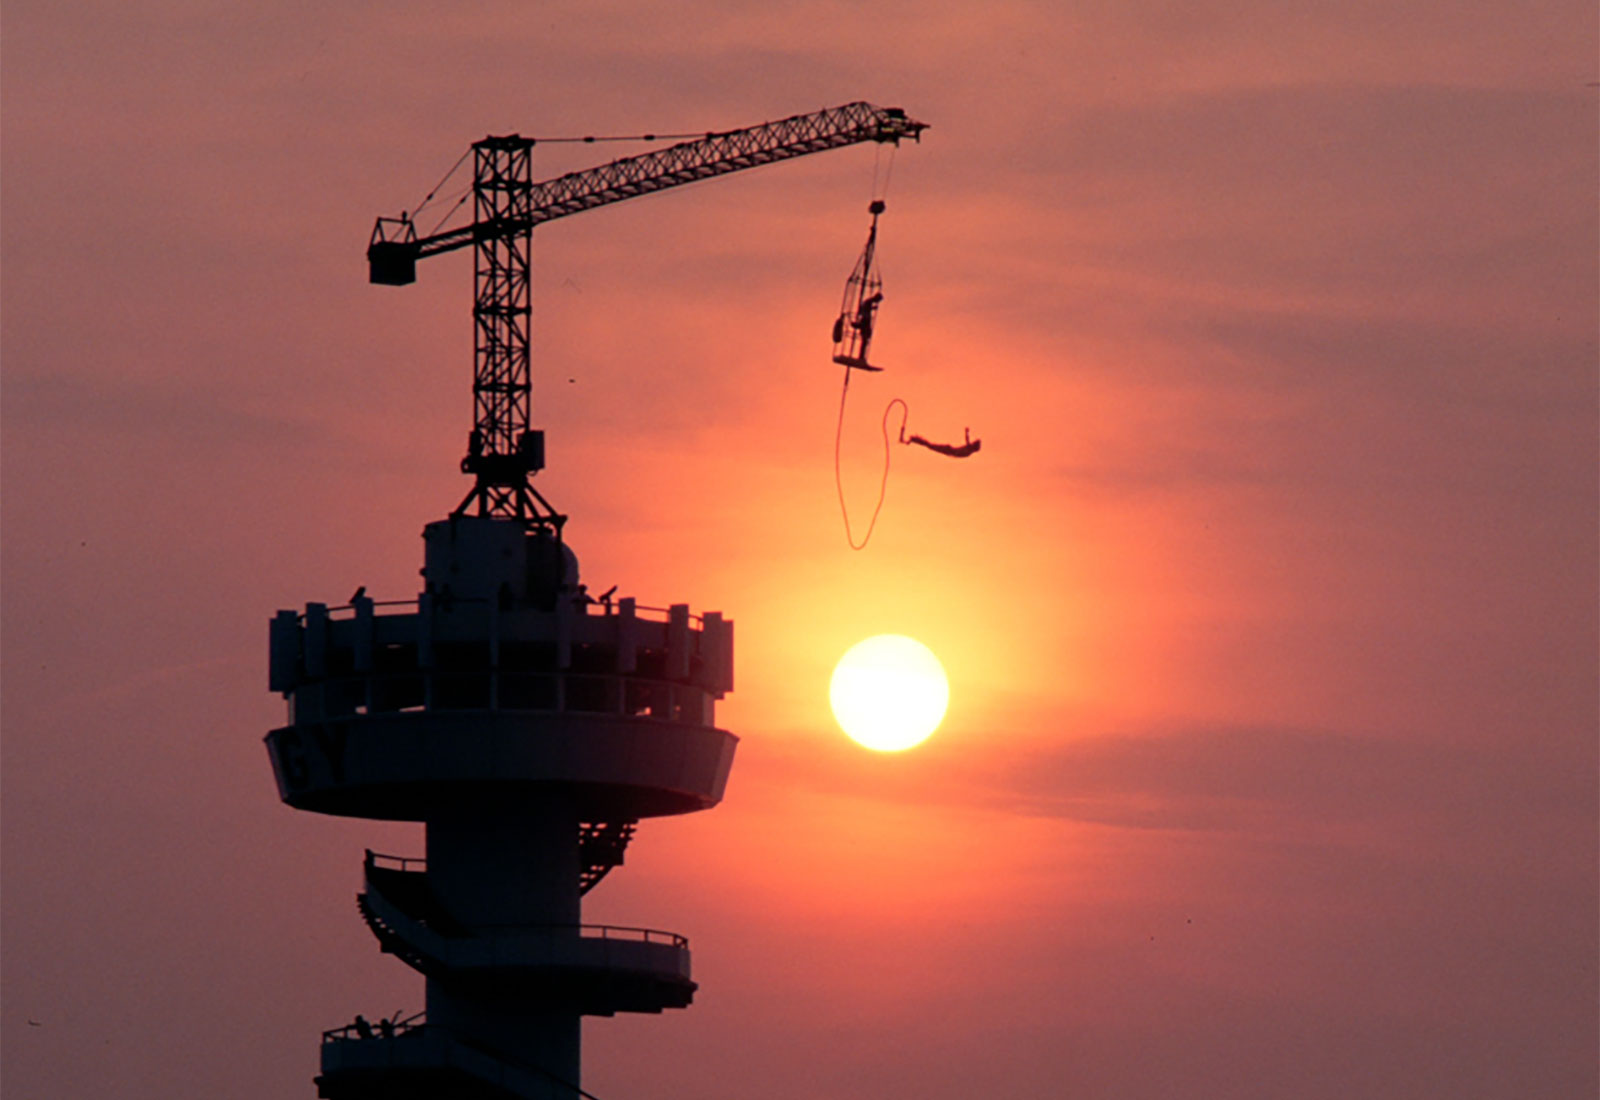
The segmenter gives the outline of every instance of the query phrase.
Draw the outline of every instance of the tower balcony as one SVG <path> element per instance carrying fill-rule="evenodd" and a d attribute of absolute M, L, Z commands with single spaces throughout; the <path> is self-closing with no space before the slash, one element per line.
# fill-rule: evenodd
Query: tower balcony
<path fill-rule="evenodd" d="M 483 784 L 528 787 L 559 783 L 574 796 L 585 821 L 627 820 L 706 809 L 721 800 L 737 739 L 714 725 L 714 702 L 732 688 L 732 623 L 713 613 L 692 617 L 686 604 L 651 610 L 630 599 L 601 603 L 566 598 L 547 609 L 489 599 L 441 599 L 425 594 L 419 600 L 378 604 L 362 597 L 343 609 L 310 603 L 304 613 L 280 612 L 272 622 L 271 686 L 289 702 L 289 723 L 266 736 L 282 800 L 298 808 L 356 817 L 419 820 L 441 799 L 468 798 Z"/>
<path fill-rule="evenodd" d="M 732 622 L 713 612 L 693 616 L 685 604 L 653 609 L 626 597 L 613 603 L 574 598 L 557 601 L 551 609 L 507 605 L 493 598 L 436 597 L 426 593 L 415 600 L 377 602 L 363 596 L 343 608 L 310 602 L 303 613 L 280 611 L 271 622 L 269 685 L 288 701 L 290 723 L 393 712 L 505 709 L 534 712 L 618 714 L 714 726 L 714 703 L 732 689 Z"/>

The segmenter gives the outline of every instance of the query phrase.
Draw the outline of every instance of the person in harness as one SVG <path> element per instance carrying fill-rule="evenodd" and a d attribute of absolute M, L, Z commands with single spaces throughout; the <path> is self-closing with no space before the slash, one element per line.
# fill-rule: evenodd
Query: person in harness
<path fill-rule="evenodd" d="M 973 440 L 970 436 L 970 429 L 964 429 L 965 442 L 961 445 L 955 445 L 932 442 L 917 434 L 906 435 L 902 424 L 900 442 L 904 444 L 916 444 L 938 453 L 954 458 L 965 458 L 979 451 L 982 445 L 981 439 Z"/>

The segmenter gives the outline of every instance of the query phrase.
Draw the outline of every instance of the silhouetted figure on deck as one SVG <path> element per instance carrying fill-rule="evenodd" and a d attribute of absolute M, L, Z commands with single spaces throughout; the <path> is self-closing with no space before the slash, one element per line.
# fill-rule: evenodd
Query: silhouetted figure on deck
<path fill-rule="evenodd" d="M 358 1037 L 365 1040 L 374 1038 L 374 1033 L 370 1022 L 362 1015 L 358 1014 L 354 1020 L 354 1024 Z"/>

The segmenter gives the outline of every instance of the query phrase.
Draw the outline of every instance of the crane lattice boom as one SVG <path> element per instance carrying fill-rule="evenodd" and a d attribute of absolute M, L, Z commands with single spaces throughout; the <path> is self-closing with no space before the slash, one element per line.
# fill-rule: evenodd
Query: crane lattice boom
<path fill-rule="evenodd" d="M 926 125 L 908 118 L 902 110 L 859 102 L 737 130 L 724 132 L 537 183 L 531 181 L 533 139 L 516 135 L 486 138 L 474 144 L 474 222 L 468 226 L 420 238 L 408 218 L 378 218 L 368 249 L 371 282 L 392 285 L 413 283 L 417 259 L 474 245 L 475 251 L 475 422 L 462 468 L 477 480 L 458 513 L 475 504 L 479 515 L 513 516 L 529 522 L 559 525 L 564 521 L 527 482 L 530 475 L 544 466 L 542 434 L 531 428 L 531 380 L 529 356 L 531 230 L 539 224 L 634 197 L 775 162 L 869 141 L 897 143 L 901 138 L 919 139 Z"/>

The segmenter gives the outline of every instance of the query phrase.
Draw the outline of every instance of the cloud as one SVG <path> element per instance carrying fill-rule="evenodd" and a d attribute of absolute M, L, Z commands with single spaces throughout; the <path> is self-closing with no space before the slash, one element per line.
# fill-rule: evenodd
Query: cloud
<path fill-rule="evenodd" d="M 1578 836 L 1598 810 L 1591 777 L 1597 762 L 1595 746 L 1578 731 L 1531 734 L 1521 741 L 1482 746 L 1418 736 L 1386 737 L 1287 727 L 1212 726 L 1062 738 L 1045 743 L 1030 738 L 986 737 L 984 745 L 935 741 L 903 757 L 864 757 L 857 751 L 788 740 L 743 748 L 745 771 L 777 764 L 786 781 L 868 799 L 957 805 L 961 807 L 1142 830 L 1215 831 L 1289 839 L 1426 836 L 1431 843 L 1453 828 L 1482 845 L 1529 840 L 1531 833 L 1569 831 Z"/>

